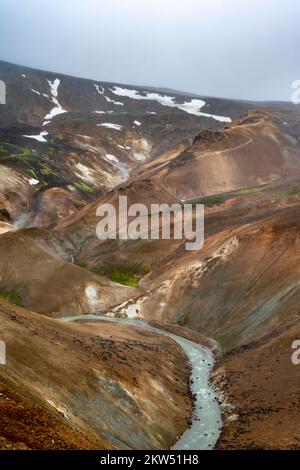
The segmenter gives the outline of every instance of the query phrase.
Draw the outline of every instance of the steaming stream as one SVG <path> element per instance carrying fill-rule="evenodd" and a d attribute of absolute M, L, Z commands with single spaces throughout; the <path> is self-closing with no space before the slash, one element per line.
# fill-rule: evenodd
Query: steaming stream
<path fill-rule="evenodd" d="M 172 448 L 175 450 L 206 450 L 213 449 L 219 437 L 221 428 L 221 415 L 216 395 L 209 383 L 209 378 L 213 365 L 214 361 L 212 352 L 207 348 L 176 335 L 151 326 L 147 322 L 140 320 L 106 317 L 94 315 L 83 315 L 75 317 L 65 317 L 60 320 L 72 322 L 88 320 L 89 321 L 108 321 L 117 323 L 132 324 L 139 327 L 146 328 L 169 337 L 178 343 L 182 348 L 186 354 L 192 367 L 191 380 L 191 390 L 195 397 L 195 406 L 192 418 L 192 425 L 182 435 Z"/>

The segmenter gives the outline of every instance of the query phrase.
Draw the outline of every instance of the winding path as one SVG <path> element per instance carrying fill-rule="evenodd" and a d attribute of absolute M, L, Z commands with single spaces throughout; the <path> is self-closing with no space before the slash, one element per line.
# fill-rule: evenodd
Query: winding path
<path fill-rule="evenodd" d="M 213 449 L 219 437 L 221 428 L 221 415 L 216 395 L 209 383 L 210 373 L 212 369 L 214 361 L 212 352 L 207 348 L 181 337 L 157 328 L 150 326 L 147 322 L 140 320 L 115 318 L 92 315 L 80 315 L 82 316 L 60 318 L 65 321 L 72 322 L 85 320 L 94 321 L 106 321 L 118 323 L 131 324 L 138 327 L 146 328 L 169 337 L 178 343 L 182 348 L 186 354 L 192 367 L 191 382 L 191 388 L 195 398 L 195 406 L 193 414 L 191 427 L 186 430 L 173 447 L 174 450 L 206 450 Z"/>

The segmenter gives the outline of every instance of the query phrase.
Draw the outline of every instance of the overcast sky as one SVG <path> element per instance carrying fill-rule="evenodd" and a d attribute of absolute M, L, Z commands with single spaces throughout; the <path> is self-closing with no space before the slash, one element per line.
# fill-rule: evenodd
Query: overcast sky
<path fill-rule="evenodd" d="M 132 84 L 167 87 L 204 95 L 250 99 L 290 99 L 292 81 L 300 79 L 300 0 L 0 0 L 0 59 L 52 71 L 101 80 Z"/>

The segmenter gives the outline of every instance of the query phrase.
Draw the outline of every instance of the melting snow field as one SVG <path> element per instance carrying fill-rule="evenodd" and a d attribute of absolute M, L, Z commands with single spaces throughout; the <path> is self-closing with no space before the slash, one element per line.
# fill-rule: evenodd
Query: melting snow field
<path fill-rule="evenodd" d="M 144 321 L 133 319 L 113 318 L 94 315 L 82 315 L 75 317 L 69 317 L 61 318 L 61 320 L 72 322 L 77 320 L 108 321 L 118 323 L 128 324 L 129 323 L 139 327 L 146 328 L 169 337 L 178 343 L 185 352 L 191 365 L 192 369 L 191 380 L 192 378 L 192 391 L 195 397 L 195 407 L 191 427 L 186 430 L 173 447 L 174 450 L 208 450 L 213 449 L 219 437 L 222 425 L 220 408 L 219 407 L 217 397 L 209 382 L 210 375 L 214 361 L 212 352 L 207 348 L 178 336 L 160 329 L 152 327 Z"/>
<path fill-rule="evenodd" d="M 211 118 L 223 122 L 230 122 L 232 121 L 230 117 L 219 116 L 202 112 L 200 110 L 206 105 L 205 101 L 197 99 L 193 99 L 190 101 L 185 102 L 181 104 L 175 102 L 175 97 L 173 97 L 152 92 L 147 92 L 143 95 L 136 90 L 123 88 L 115 86 L 111 88 L 111 92 L 119 96 L 131 98 L 137 100 L 149 100 L 156 101 L 161 104 L 161 105 L 179 109 L 193 115 L 206 117 Z"/>

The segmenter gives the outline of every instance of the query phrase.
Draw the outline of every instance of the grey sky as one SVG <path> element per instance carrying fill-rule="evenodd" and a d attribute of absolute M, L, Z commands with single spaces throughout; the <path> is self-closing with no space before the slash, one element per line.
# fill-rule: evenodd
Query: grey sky
<path fill-rule="evenodd" d="M 251 99 L 291 99 L 291 82 L 300 78 L 300 0 L 68 0 L 0 0 L 0 58 L 12 62 L 53 71 L 94 79 L 124 83 L 167 87 L 205 95 Z"/>

